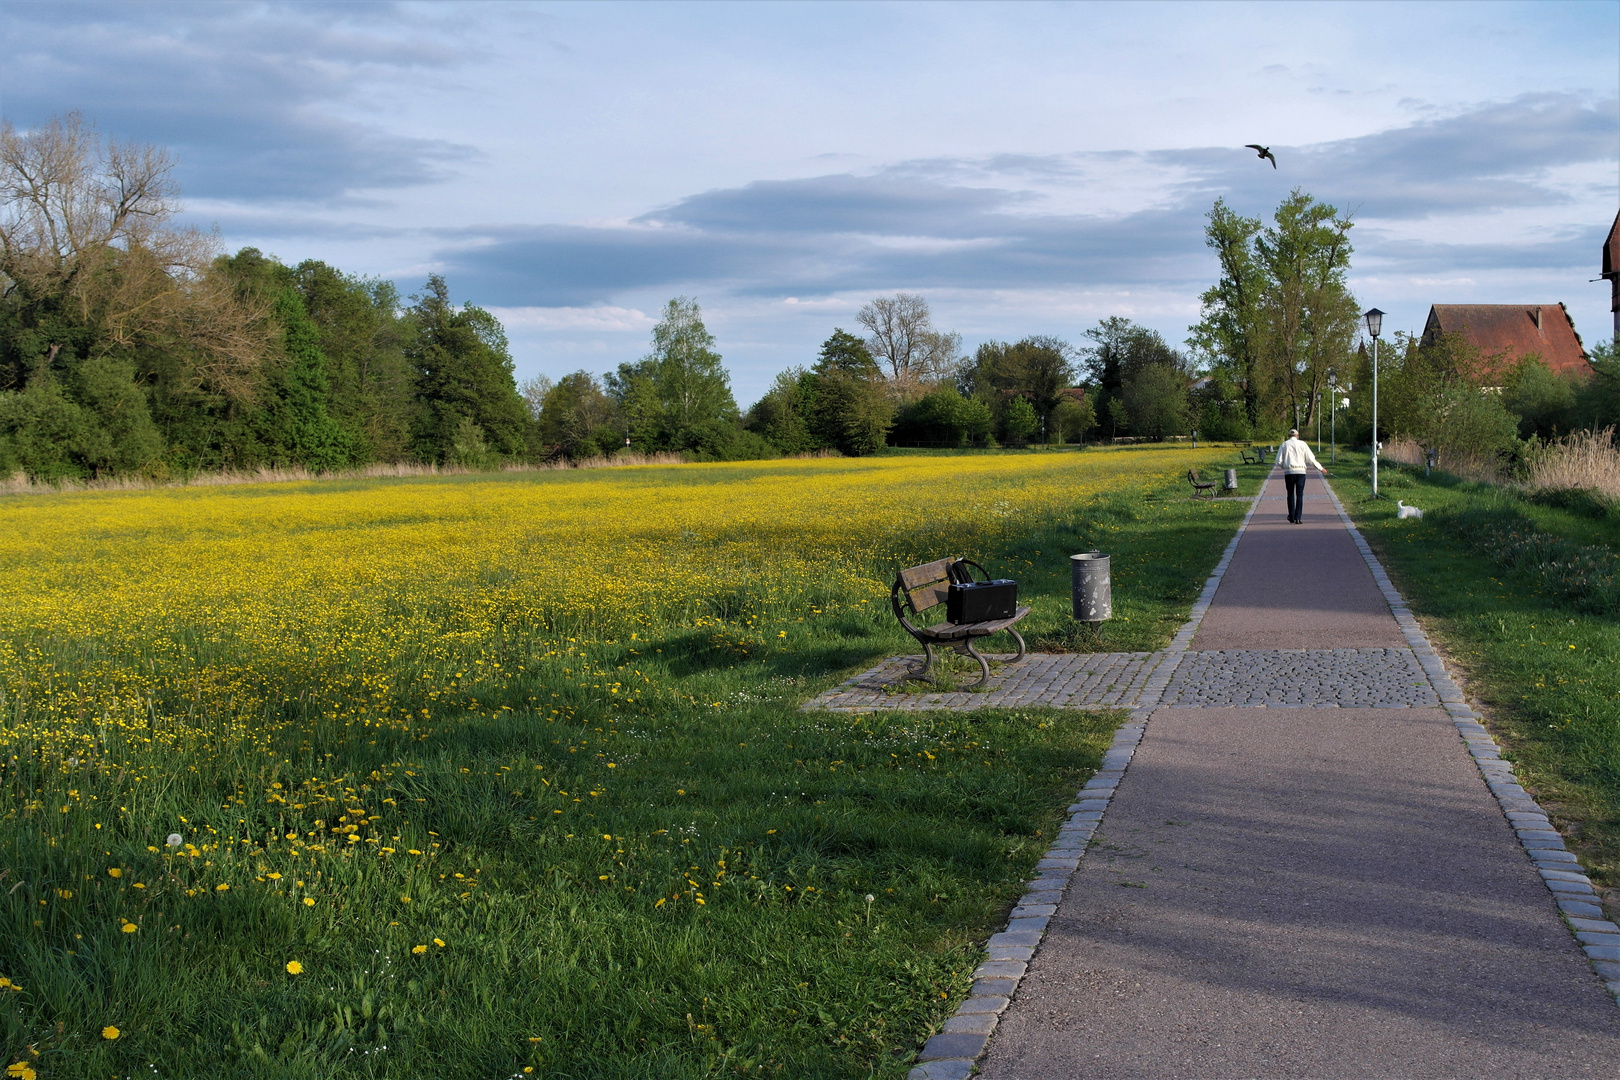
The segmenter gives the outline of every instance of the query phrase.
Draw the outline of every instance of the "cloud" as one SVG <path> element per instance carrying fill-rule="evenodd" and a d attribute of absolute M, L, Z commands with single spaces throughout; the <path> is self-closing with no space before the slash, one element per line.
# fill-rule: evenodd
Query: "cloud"
<path fill-rule="evenodd" d="M 439 261 L 467 288 L 501 305 L 588 307 L 630 290 L 723 290 L 739 296 L 816 297 L 845 291 L 938 288 L 1010 289 L 1196 283 L 1210 272 L 1202 219 L 1216 195 L 1263 215 L 1296 185 L 1379 227 L 1357 234 L 1364 254 L 1426 272 L 1503 261 L 1519 266 L 1567 265 L 1591 238 L 1587 228 L 1540 228 L 1534 242 L 1424 241 L 1389 231 L 1392 226 L 1460 216 L 1464 236 L 1478 217 L 1571 203 L 1570 168 L 1613 169 L 1617 101 L 1540 93 L 1420 121 L 1381 133 L 1315 145 L 1276 148 L 1282 168 L 1274 171 L 1240 148 L 933 159 L 900 163 L 862 175 L 843 173 L 701 192 L 618 225 L 472 229 L 449 235 Z M 1088 191 L 1108 189 L 1103 208 L 1087 212 Z"/>
<path fill-rule="evenodd" d="M 521 327 L 547 331 L 580 330 L 603 332 L 630 332 L 645 333 L 655 325 L 656 319 L 637 309 L 603 305 L 595 307 L 493 307 L 489 309 L 508 328 Z"/>
<path fill-rule="evenodd" d="M 396 188 L 435 182 L 478 155 L 469 145 L 388 132 L 362 97 L 405 79 L 445 74 L 476 57 L 461 35 L 436 24 L 429 11 L 392 4 L 205 4 L 161 5 L 8 3 L 0 31 L 0 49 L 6 54 L 5 117 L 24 128 L 72 105 L 108 132 L 169 147 L 178 153 L 183 188 L 192 196 L 268 201 L 341 199 L 371 189 Z"/>

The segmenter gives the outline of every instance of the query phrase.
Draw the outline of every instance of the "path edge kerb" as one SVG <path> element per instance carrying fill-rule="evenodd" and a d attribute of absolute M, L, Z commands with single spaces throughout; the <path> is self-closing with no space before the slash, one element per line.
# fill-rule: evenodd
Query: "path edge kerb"
<path fill-rule="evenodd" d="M 1247 511 L 1193 605 L 1188 620 L 1180 627 L 1145 683 L 1126 723 L 1118 728 L 1099 768 L 1078 793 L 1056 838 L 1036 867 L 1037 873 L 1010 914 L 1005 928 L 987 941 L 987 959 L 975 970 L 969 996 L 946 1021 L 941 1031 L 927 1040 L 907 1080 L 964 1080 L 973 1073 L 977 1059 L 985 1052 L 1002 1012 L 1008 1007 L 1066 888 L 1133 757 L 1149 719 L 1191 643 L 1263 495 L 1267 480 L 1263 480 Z"/>
<path fill-rule="evenodd" d="M 1620 928 L 1606 919 L 1592 884 L 1576 857 L 1564 847 L 1562 836 L 1552 827 L 1544 809 L 1520 784 L 1511 765 L 1500 758 L 1501 749 L 1481 722 L 1481 715 L 1469 706 L 1460 685 L 1449 675 L 1439 654 L 1330 484 L 1322 483 L 1391 610 L 1410 648 L 1441 699 L 1441 706 L 1451 718 L 1481 776 L 1567 922 L 1596 973 L 1620 1006 Z"/>

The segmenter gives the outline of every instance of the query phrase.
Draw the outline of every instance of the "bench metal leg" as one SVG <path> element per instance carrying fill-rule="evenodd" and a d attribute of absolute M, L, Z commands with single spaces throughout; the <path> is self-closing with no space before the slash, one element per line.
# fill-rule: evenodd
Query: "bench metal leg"
<path fill-rule="evenodd" d="M 930 643 L 926 641 L 921 641 L 924 651 L 924 663 L 920 668 L 914 667 L 910 670 L 903 681 L 918 681 L 931 682 L 935 681 L 932 675 L 932 671 L 935 658 Z"/>
<path fill-rule="evenodd" d="M 987 658 L 978 652 L 974 646 L 974 638 L 970 637 L 957 647 L 957 651 L 964 655 L 969 655 L 978 661 L 981 668 L 981 676 L 978 681 L 961 689 L 974 689 L 984 685 L 990 676 L 990 668 Z"/>
<path fill-rule="evenodd" d="M 1007 663 L 1016 663 L 1025 658 L 1027 651 L 1026 643 L 1019 632 L 1013 627 L 1007 627 L 1007 632 L 1011 634 L 1018 643 L 1018 654 Z"/>

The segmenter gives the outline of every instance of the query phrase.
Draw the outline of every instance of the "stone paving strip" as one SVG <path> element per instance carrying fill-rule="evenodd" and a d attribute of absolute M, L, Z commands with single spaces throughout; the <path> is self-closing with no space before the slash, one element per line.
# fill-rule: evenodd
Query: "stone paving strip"
<path fill-rule="evenodd" d="M 1591 882 L 1542 809 L 1521 785 L 1420 627 L 1416 619 L 1330 487 L 1328 495 L 1388 604 L 1411 649 L 1187 651 L 1242 537 L 1262 499 L 1275 499 L 1258 494 L 1172 645 L 1153 666 L 1126 724 L 1118 729 L 1100 767 L 1083 788 L 1004 929 L 987 941 L 987 960 L 976 970 L 968 998 L 923 1047 L 907 1080 L 965 1080 L 973 1074 L 1003 1011 L 1009 1006 L 1071 878 L 1076 871 L 1141 740 L 1152 712 L 1174 694 L 1179 705 L 1216 704 L 1222 672 L 1240 654 L 1274 673 L 1288 673 L 1302 663 L 1324 664 L 1335 681 L 1349 668 L 1351 653 L 1376 666 L 1392 680 L 1409 679 L 1404 686 L 1390 680 L 1385 694 L 1402 697 L 1408 706 L 1440 704 L 1452 719 L 1485 780 L 1598 975 L 1620 1004 L 1620 927 L 1605 919 Z M 1420 703 L 1415 673 L 1427 683 L 1426 696 Z"/>
<path fill-rule="evenodd" d="M 1412 649 L 1348 648 L 1297 650 L 1201 650 L 1188 652 L 1172 676 L 1161 704 L 1167 707 L 1230 707 L 1234 706 L 1375 708 L 1436 707 L 1439 699 Z"/>

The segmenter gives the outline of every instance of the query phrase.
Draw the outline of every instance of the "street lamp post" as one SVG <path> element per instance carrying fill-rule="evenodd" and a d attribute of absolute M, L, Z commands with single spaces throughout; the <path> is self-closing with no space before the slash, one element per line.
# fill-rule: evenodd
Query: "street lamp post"
<path fill-rule="evenodd" d="M 1330 405 L 1330 463 L 1336 464 L 1336 414 L 1338 406 L 1337 401 L 1337 377 L 1335 372 L 1329 372 L 1327 379 L 1329 389 Z"/>
<path fill-rule="evenodd" d="M 1371 493 L 1373 498 L 1378 498 L 1378 469 L 1380 445 L 1378 435 L 1378 365 L 1377 352 L 1383 314 L 1378 308 L 1368 309 L 1364 316 L 1367 328 L 1372 340 L 1372 374 L 1373 378 L 1371 484 Z"/>

